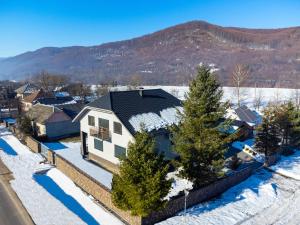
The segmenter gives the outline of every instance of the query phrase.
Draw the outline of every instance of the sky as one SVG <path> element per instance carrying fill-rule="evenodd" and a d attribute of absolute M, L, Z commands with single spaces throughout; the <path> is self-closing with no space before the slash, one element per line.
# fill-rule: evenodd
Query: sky
<path fill-rule="evenodd" d="M 300 26 L 300 0 L 194 0 L 129 0 L 125 1 L 115 0 L 13 0 L 0 0 L 0 57 L 10 57 L 28 51 L 32 51 L 42 47 L 82 46 L 98 45 L 102 43 L 128 39 L 150 33 L 178 24 L 194 20 L 202 20 L 222 26 L 231 26 L 251 28 L 276 28 L 296 26 Z"/>

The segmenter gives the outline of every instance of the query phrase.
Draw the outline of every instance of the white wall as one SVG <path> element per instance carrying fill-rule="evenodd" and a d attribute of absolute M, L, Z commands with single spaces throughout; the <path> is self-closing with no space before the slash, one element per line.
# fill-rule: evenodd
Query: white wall
<path fill-rule="evenodd" d="M 105 159 L 113 163 L 117 164 L 119 163 L 119 159 L 114 156 L 114 144 L 118 145 L 127 149 L 128 143 L 130 141 L 134 141 L 134 138 L 124 126 L 114 113 L 110 111 L 91 110 L 81 119 L 80 123 L 81 131 L 82 131 L 88 134 L 88 150 L 89 152 Z M 109 120 L 109 128 L 111 135 L 111 142 L 107 141 L 103 141 L 103 152 L 94 148 L 94 138 L 96 137 L 90 136 L 90 127 L 92 127 L 88 125 L 88 115 L 96 117 L 95 118 L 95 125 L 97 128 L 98 124 L 98 118 L 101 118 Z M 122 124 L 122 135 L 116 134 L 113 131 L 113 122 L 118 122 Z"/>

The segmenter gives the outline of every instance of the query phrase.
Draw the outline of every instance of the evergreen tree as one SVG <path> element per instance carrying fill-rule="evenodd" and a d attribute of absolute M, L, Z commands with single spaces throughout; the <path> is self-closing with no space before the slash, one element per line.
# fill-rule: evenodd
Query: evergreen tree
<path fill-rule="evenodd" d="M 113 203 L 118 207 L 124 210 L 130 210 L 133 215 L 147 216 L 150 212 L 163 208 L 166 202 L 163 198 L 167 195 L 171 187 L 171 181 L 166 179 L 169 167 L 167 162 L 164 159 L 163 155 L 155 153 L 155 141 L 149 134 L 143 131 L 135 136 L 135 143 L 130 143 L 128 147 L 128 157 L 121 159 L 120 170 L 120 175 L 115 174 L 113 178 L 112 187 L 112 195 Z"/>
<path fill-rule="evenodd" d="M 276 153 L 279 148 L 279 144 L 280 140 L 278 132 L 280 130 L 278 126 L 278 122 L 276 120 L 276 115 L 275 108 L 271 107 L 267 107 L 264 111 L 263 119 L 261 124 L 257 127 L 255 141 L 255 146 L 257 151 L 264 153 L 265 157 L 273 154 Z"/>
<path fill-rule="evenodd" d="M 288 111 L 289 119 L 291 126 L 290 132 L 289 135 L 289 145 L 295 147 L 299 147 L 300 145 L 300 112 L 299 108 L 295 106 L 296 105 L 291 102 L 289 102 L 288 105 Z"/>
<path fill-rule="evenodd" d="M 21 131 L 26 135 L 32 135 L 33 130 L 32 128 L 31 119 L 27 116 L 19 116 L 17 119 L 17 123 Z"/>
<path fill-rule="evenodd" d="M 194 182 L 194 186 L 200 186 L 210 182 L 222 176 L 222 169 L 224 165 L 224 154 L 227 149 L 226 144 L 227 144 L 218 126 L 228 107 L 228 103 L 221 103 L 221 100 L 223 93 L 217 80 L 214 74 L 211 73 L 209 68 L 205 66 L 198 67 L 198 72 L 195 78 L 190 84 L 189 91 L 183 104 L 183 113 L 181 113 L 181 122 L 173 131 L 174 143 L 175 151 L 179 153 L 182 167 L 181 174 L 186 178 Z"/>

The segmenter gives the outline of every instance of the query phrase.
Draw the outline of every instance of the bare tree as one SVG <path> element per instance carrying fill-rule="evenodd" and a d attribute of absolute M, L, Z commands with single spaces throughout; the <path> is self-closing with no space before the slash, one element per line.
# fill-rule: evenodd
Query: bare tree
<path fill-rule="evenodd" d="M 53 91 L 56 87 L 60 87 L 64 86 L 67 82 L 67 77 L 62 75 L 51 74 L 44 70 L 34 77 L 34 81 L 36 81 L 46 92 L 51 91 Z"/>
<path fill-rule="evenodd" d="M 258 112 L 263 104 L 263 99 L 262 90 L 258 90 L 256 94 L 255 93 L 254 103 L 254 105 L 253 103 L 255 109 L 256 109 Z"/>
<path fill-rule="evenodd" d="M 248 66 L 241 64 L 237 64 L 234 69 L 232 73 L 232 79 L 233 85 L 235 88 L 235 93 L 237 97 L 237 102 L 239 107 L 241 104 L 241 87 L 245 82 L 248 78 L 250 73 L 249 70 Z"/>
<path fill-rule="evenodd" d="M 109 91 L 109 86 L 107 85 L 99 85 L 98 87 L 97 85 L 95 92 L 98 98 L 99 97 L 100 97 L 108 93 Z"/>

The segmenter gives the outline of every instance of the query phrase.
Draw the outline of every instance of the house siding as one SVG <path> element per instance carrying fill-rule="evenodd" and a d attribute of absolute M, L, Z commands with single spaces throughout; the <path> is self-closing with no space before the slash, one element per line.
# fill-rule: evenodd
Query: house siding
<path fill-rule="evenodd" d="M 45 127 L 46 133 L 48 138 L 55 138 L 62 137 L 79 133 L 80 131 L 80 123 L 78 122 L 74 122 L 74 123 L 70 120 L 66 121 L 64 121 L 56 122 L 46 123 Z"/>
<path fill-rule="evenodd" d="M 88 149 L 91 154 L 95 155 L 111 162 L 115 164 L 119 164 L 119 160 L 118 158 L 114 156 L 114 145 L 117 145 L 123 147 L 127 149 L 128 145 L 128 142 L 133 141 L 134 141 L 134 138 L 124 126 L 122 124 L 122 135 L 114 133 L 113 130 L 113 122 L 117 122 L 122 123 L 114 113 L 109 111 L 91 110 L 81 119 L 80 124 L 81 131 L 87 133 L 88 135 L 88 139 L 87 143 L 88 145 Z M 88 123 L 88 116 L 94 116 L 95 118 L 95 127 L 98 127 L 98 118 L 106 119 L 109 120 L 109 129 L 111 137 L 111 141 L 103 141 L 103 151 L 100 151 L 94 148 L 94 137 L 90 135 L 90 128 L 94 127 L 93 126 L 89 126 Z"/>

